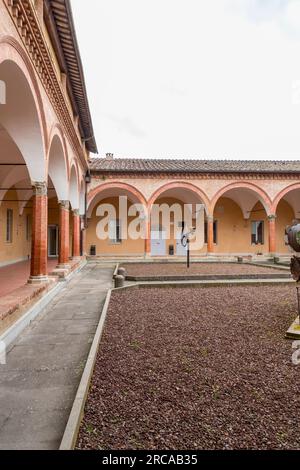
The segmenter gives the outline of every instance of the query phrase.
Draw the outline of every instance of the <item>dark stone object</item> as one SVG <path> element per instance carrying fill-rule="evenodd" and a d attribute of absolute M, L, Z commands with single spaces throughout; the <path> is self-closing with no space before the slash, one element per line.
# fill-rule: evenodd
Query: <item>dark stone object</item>
<path fill-rule="evenodd" d="M 125 279 L 124 277 L 120 275 L 116 275 L 114 280 L 115 282 L 115 288 L 117 288 L 124 287 L 124 283 Z"/>

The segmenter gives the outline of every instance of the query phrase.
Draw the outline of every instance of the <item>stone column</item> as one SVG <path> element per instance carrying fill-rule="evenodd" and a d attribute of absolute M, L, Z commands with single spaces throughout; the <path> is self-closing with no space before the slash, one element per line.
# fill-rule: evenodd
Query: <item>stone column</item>
<path fill-rule="evenodd" d="M 207 253 L 209 254 L 214 253 L 214 233 L 213 229 L 214 223 L 214 217 L 212 216 L 207 216 Z"/>
<path fill-rule="evenodd" d="M 73 210 L 73 255 L 73 259 L 77 259 L 80 258 L 80 219 L 79 210 Z"/>
<path fill-rule="evenodd" d="M 48 207 L 47 186 L 47 182 L 32 182 L 33 194 L 33 203 L 32 226 L 32 237 L 31 260 L 31 266 L 29 283 L 44 282 L 48 280 L 48 269 L 47 265 L 48 253 L 47 254 L 48 246 L 47 240 L 48 236 Z"/>
<path fill-rule="evenodd" d="M 69 225 L 70 205 L 70 201 L 59 201 L 59 260 L 58 269 L 67 269 L 70 267 L 69 262 L 69 254 L 70 246 L 69 248 L 70 243 L 69 232 L 70 230 Z"/>
<path fill-rule="evenodd" d="M 268 216 L 269 234 L 269 254 L 271 255 L 275 255 L 276 253 L 276 215 L 270 215 Z"/>

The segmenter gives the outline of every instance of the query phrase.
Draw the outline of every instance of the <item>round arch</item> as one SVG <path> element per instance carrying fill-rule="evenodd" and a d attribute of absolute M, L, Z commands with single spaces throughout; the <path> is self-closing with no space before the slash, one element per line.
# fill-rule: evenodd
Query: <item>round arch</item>
<path fill-rule="evenodd" d="M 88 196 L 88 214 L 90 215 L 98 201 L 101 200 L 101 195 L 105 192 L 116 190 L 123 191 L 123 192 L 131 194 L 133 197 L 135 199 L 147 209 L 147 202 L 143 194 L 137 189 L 133 186 L 129 184 L 121 182 L 111 182 L 109 183 L 104 183 L 103 185 L 99 186 L 91 191 Z"/>
<path fill-rule="evenodd" d="M 295 191 L 299 190 L 299 194 L 300 196 L 300 183 L 293 183 L 282 190 L 276 195 L 273 201 L 272 206 L 272 211 L 275 215 L 276 214 L 278 206 L 278 205 L 282 199 L 290 193 L 294 191 Z M 294 206 L 293 209 L 295 213 L 295 217 L 297 216 L 296 211 Z M 291 204 L 292 206 L 295 204 Z"/>
<path fill-rule="evenodd" d="M 207 196 L 201 189 L 194 185 L 195 184 L 179 181 L 175 181 L 177 182 L 168 183 L 158 188 L 152 195 L 149 200 L 148 205 L 148 209 L 150 213 L 152 208 L 152 207 L 156 200 L 162 196 L 165 192 L 172 190 L 180 189 L 184 189 L 193 193 L 204 203 L 205 207 L 206 213 L 208 212 L 209 204 L 209 200 Z"/>
<path fill-rule="evenodd" d="M 210 209 L 210 213 L 213 214 L 217 203 L 220 198 L 226 195 L 226 193 L 240 189 L 241 190 L 245 189 L 249 193 L 256 196 L 257 200 L 261 202 L 268 216 L 271 215 L 271 200 L 267 193 L 262 189 L 256 185 L 252 183 L 246 182 L 236 182 L 227 185 L 219 190 L 214 196 L 211 202 Z M 240 207 L 242 201 L 239 202 L 235 201 Z M 245 212 L 245 208 L 241 207 L 242 211 Z"/>
<path fill-rule="evenodd" d="M 79 210 L 79 186 L 78 175 L 78 171 L 77 167 L 75 163 L 73 163 L 71 167 L 69 185 L 69 199 L 71 206 L 73 210 Z"/>
<path fill-rule="evenodd" d="M 68 182 L 69 178 L 68 165 L 68 157 L 65 142 L 62 134 L 58 126 L 56 124 L 52 130 L 48 154 L 47 157 L 47 171 L 48 175 L 51 179 L 55 189 L 57 196 L 59 200 L 68 200 Z"/>
<path fill-rule="evenodd" d="M 0 39 L 0 78 L 5 84 L 6 91 L 5 104 L 0 106 L 0 123 L 13 139 L 21 153 L 29 172 L 32 181 L 46 181 L 46 150 L 48 145 L 46 121 L 40 92 L 37 80 L 32 66 L 25 52 L 16 40 L 7 36 Z M 27 138 L 30 134 L 31 138 Z"/>

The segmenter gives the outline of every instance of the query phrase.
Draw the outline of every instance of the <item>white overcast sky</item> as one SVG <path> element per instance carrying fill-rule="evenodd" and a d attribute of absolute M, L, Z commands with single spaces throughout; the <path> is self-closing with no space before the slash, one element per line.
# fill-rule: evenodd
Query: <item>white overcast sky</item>
<path fill-rule="evenodd" d="M 273 159 L 300 159 L 300 0 L 87 0 L 72 0 L 73 11 L 100 157 L 109 151 L 117 157 Z"/>

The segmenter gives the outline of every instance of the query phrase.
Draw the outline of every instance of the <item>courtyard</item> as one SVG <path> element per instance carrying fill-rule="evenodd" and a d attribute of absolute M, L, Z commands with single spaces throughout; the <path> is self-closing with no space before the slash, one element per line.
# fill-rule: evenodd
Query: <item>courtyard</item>
<path fill-rule="evenodd" d="M 166 464 L 158 457 L 192 453 L 193 459 L 168 463 L 195 464 L 201 450 L 300 450 L 300 206 L 300 89 L 298 53 L 300 49 L 300 0 L 192 2 L 107 1 L 57 0 L 0 0 L 0 450 L 78 451 L 57 453 L 59 461 L 93 457 L 98 464 Z"/>
<path fill-rule="evenodd" d="M 295 316 L 297 309 L 294 285 L 276 286 L 240 286 L 169 289 L 142 288 L 117 291 L 113 293 L 77 444 L 77 449 L 300 449 L 298 416 L 300 407 L 299 390 L 299 369 L 291 363 L 292 343 L 284 339 L 284 333 Z"/>

